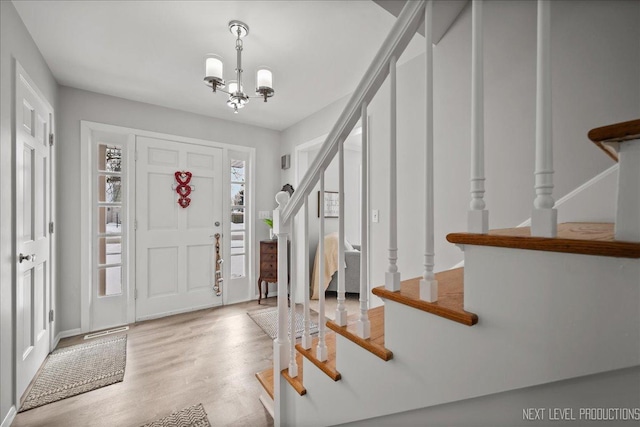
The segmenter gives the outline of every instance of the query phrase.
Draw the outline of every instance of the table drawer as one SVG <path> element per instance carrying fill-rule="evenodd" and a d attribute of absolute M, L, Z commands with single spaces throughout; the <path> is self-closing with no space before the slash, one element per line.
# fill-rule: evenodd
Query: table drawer
<path fill-rule="evenodd" d="M 261 273 L 266 272 L 272 272 L 277 271 L 277 262 L 273 261 L 274 262 L 261 262 L 260 265 L 260 271 Z"/>
<path fill-rule="evenodd" d="M 277 254 L 277 243 L 275 240 L 272 244 L 272 242 L 261 242 L 260 247 L 260 251 L 261 255 L 264 254 Z"/>

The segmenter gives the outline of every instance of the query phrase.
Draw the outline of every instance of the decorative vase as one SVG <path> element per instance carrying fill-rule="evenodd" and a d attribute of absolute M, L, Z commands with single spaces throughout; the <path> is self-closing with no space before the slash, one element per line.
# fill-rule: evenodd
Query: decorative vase
<path fill-rule="evenodd" d="M 273 231 L 273 228 L 271 228 L 269 229 L 270 235 L 270 239 L 273 240 L 274 240 L 276 236 L 275 235 Z"/>

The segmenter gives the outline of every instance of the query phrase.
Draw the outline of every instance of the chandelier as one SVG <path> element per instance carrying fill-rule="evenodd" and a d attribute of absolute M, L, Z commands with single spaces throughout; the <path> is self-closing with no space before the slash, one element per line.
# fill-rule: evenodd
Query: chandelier
<path fill-rule="evenodd" d="M 212 54 L 207 55 L 205 64 L 206 74 L 204 79 L 207 85 L 211 87 L 214 93 L 220 91 L 229 95 L 227 102 L 228 106 L 234 109 L 234 113 L 238 114 L 238 109 L 243 108 L 248 103 L 250 98 L 263 98 L 265 102 L 274 95 L 273 82 L 273 76 L 271 70 L 266 67 L 258 67 L 256 74 L 256 96 L 249 96 L 244 92 L 242 82 L 242 57 L 243 43 L 242 38 L 249 34 L 249 26 L 240 21 L 232 20 L 228 25 L 231 34 L 236 37 L 236 53 L 237 57 L 236 74 L 236 80 L 229 80 L 227 90 L 224 90 L 226 84 L 223 78 L 223 63 L 220 56 Z"/>

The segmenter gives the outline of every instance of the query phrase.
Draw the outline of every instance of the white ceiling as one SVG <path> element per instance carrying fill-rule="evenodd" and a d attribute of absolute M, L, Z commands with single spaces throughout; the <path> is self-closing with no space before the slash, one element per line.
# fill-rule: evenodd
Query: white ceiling
<path fill-rule="evenodd" d="M 278 130 L 283 130 L 354 90 L 394 22 L 395 17 L 370 0 L 330 1 L 28 1 L 20 0 L 13 3 L 59 83 L 64 85 L 133 100 Z M 267 65 L 273 69 L 275 94 L 267 103 L 255 98 L 236 116 L 226 104 L 226 95 L 219 93 L 214 95 L 203 83 L 205 53 L 217 53 L 224 58 L 226 79 L 232 79 L 235 66 L 234 38 L 226 26 L 233 18 L 249 24 L 250 33 L 244 40 L 243 62 L 245 91 L 252 92 L 255 87 L 255 70 L 258 65 Z M 413 58 L 424 51 L 424 38 L 417 35 L 399 62 Z"/>

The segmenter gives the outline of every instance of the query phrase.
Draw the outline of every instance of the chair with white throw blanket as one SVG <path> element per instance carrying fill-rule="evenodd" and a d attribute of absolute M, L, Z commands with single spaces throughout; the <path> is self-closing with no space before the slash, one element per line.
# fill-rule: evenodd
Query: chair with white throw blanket
<path fill-rule="evenodd" d="M 324 242 L 324 265 L 323 286 L 325 290 L 337 291 L 338 249 L 338 232 L 326 234 Z M 345 273 L 345 291 L 348 293 L 359 293 L 360 287 L 360 255 L 359 246 L 353 246 L 345 240 L 345 262 L 346 266 Z M 318 299 L 319 295 L 318 282 L 319 252 L 316 250 L 312 279 L 312 295 L 311 299 Z"/>

